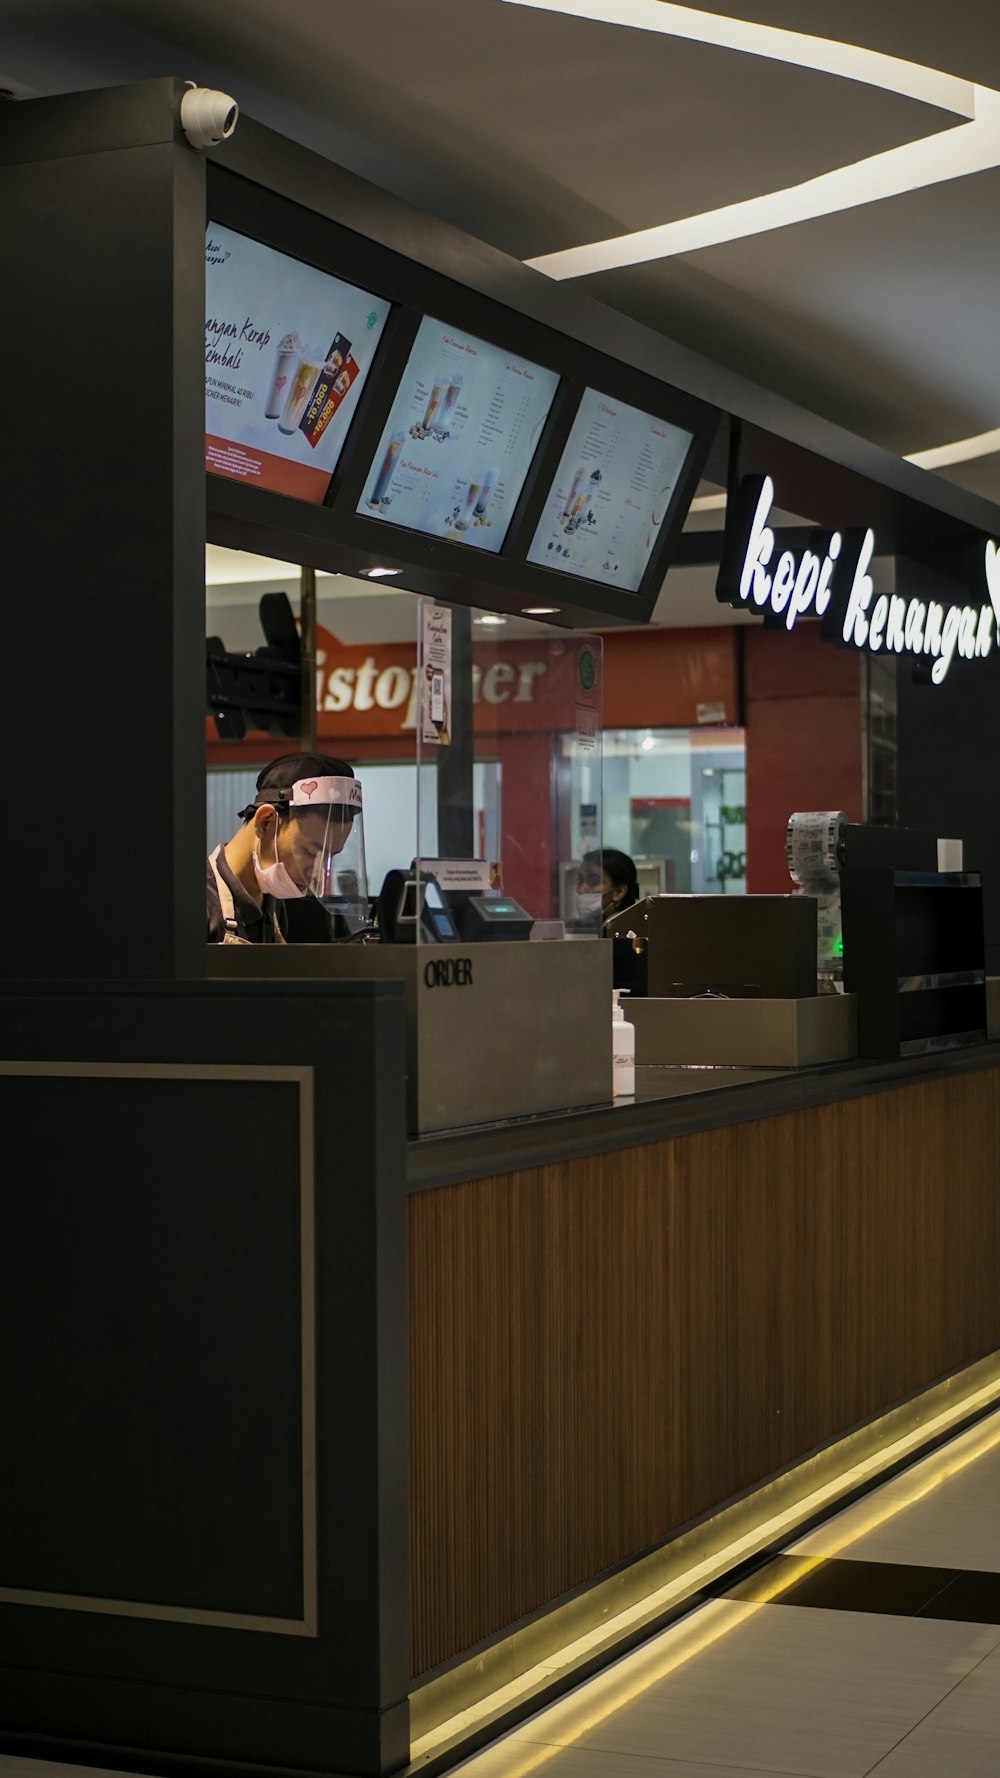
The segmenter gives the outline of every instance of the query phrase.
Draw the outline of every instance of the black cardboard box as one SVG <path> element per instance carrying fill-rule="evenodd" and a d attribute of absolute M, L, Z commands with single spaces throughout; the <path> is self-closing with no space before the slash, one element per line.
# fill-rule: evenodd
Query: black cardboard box
<path fill-rule="evenodd" d="M 623 936 L 631 929 L 648 940 L 648 996 L 662 999 L 712 990 L 736 998 L 761 996 L 795 1000 L 817 994 L 817 902 L 809 895 L 667 895 L 650 897 L 620 914 L 608 927 L 609 932 Z"/>

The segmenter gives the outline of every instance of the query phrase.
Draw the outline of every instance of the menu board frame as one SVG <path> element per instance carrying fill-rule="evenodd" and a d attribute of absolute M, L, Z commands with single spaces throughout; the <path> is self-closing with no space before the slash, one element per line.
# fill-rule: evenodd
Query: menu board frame
<path fill-rule="evenodd" d="M 441 601 L 517 612 L 533 607 L 551 608 L 556 621 L 586 625 L 602 620 L 647 621 L 721 417 L 720 410 L 614 356 L 618 318 L 584 303 L 607 321 L 607 339 L 596 347 L 554 324 L 568 293 L 439 223 L 431 228 L 445 238 L 444 270 L 398 251 L 397 202 L 338 169 L 324 169 L 347 183 L 357 227 L 351 228 L 312 202 L 307 208 L 289 196 L 210 162 L 207 168 L 207 214 L 214 220 L 388 301 L 391 309 L 322 506 L 207 474 L 208 539 L 349 574 L 363 574 L 376 565 L 395 570 L 398 585 Z M 547 368 L 560 380 L 499 552 L 471 549 L 464 543 L 416 531 L 358 511 L 373 462 L 421 323 L 428 316 L 512 355 Z M 528 550 L 585 390 L 600 386 L 619 399 L 689 431 L 693 442 L 647 568 L 635 592 L 528 562 Z M 502 278 L 495 292 L 460 276 L 470 246 L 545 290 L 545 318 L 513 306 Z M 403 238 L 412 249 L 419 238 L 411 223 Z"/>
<path fill-rule="evenodd" d="M 274 489 L 277 477 L 307 486 L 325 480 L 319 497 L 297 496 L 309 505 L 323 505 L 394 307 L 389 301 L 336 274 L 210 218 L 206 239 L 206 261 L 220 270 L 206 273 L 206 284 L 234 276 L 225 262 L 243 249 L 275 257 L 283 269 L 266 267 L 272 279 L 279 275 L 291 282 L 295 266 L 312 275 L 299 294 L 292 290 L 285 295 L 285 320 L 300 318 L 303 307 L 315 313 L 320 279 L 330 282 L 321 300 L 329 308 L 325 335 L 315 335 L 311 348 L 294 333 L 284 338 L 261 332 L 259 313 L 249 313 L 237 337 L 243 307 L 234 304 L 238 293 L 248 305 L 256 300 L 250 281 L 222 297 L 225 307 L 215 321 L 206 320 L 206 385 L 220 382 L 217 367 L 224 367 L 221 387 L 233 394 L 221 397 L 239 410 L 239 425 L 232 433 L 225 430 L 226 410 L 218 406 L 219 432 L 215 436 L 208 430 L 212 411 L 206 399 L 206 470 L 230 479 L 242 478 L 208 463 L 209 441 L 258 467 L 257 474 L 243 472 L 250 485 Z M 341 406 L 350 415 L 333 465 L 323 463 L 321 452 L 337 425 Z M 359 345 L 338 330 L 329 345 L 323 343 L 345 307 L 354 305 L 355 322 L 347 322 Z M 367 329 L 379 328 L 373 348 L 367 346 L 362 312 L 371 303 L 386 310 L 378 322 L 374 307 L 367 319 Z M 320 447 L 313 465 L 303 453 L 307 447 Z M 264 380 L 254 349 L 260 340 Z M 282 434 L 294 439 L 297 450 L 283 444 Z M 206 316 L 214 299 L 208 294 Z M 271 380 L 271 392 L 262 395 Z M 221 239 L 212 241 L 213 229 Z M 305 430 L 306 444 L 298 436 Z"/>
<path fill-rule="evenodd" d="M 661 417 L 638 409 L 603 389 L 589 388 L 581 395 L 570 436 L 572 455 L 567 445 L 548 488 L 539 523 L 528 547 L 527 560 L 534 566 L 549 567 L 561 577 L 570 575 L 603 585 L 615 586 L 614 572 L 623 564 L 627 570 L 620 583 L 626 592 L 635 593 L 641 585 L 659 541 L 660 526 L 668 518 L 693 441 L 690 433 Z M 648 506 L 634 477 L 642 477 L 642 451 L 636 458 L 626 455 L 623 462 L 630 481 L 615 493 L 613 463 L 622 445 L 616 441 L 617 425 L 601 445 L 599 431 L 608 426 L 602 415 L 635 431 L 644 422 L 645 449 L 652 431 L 659 425 L 674 436 L 668 441 L 662 432 L 665 447 L 681 454 L 673 483 L 661 484 L 660 495 L 670 492 L 658 521 L 655 516 L 656 483 L 648 484 Z M 639 534 L 647 528 L 645 560 L 632 585 L 628 577 L 628 554 L 635 546 L 626 529 L 619 530 L 617 551 L 614 513 L 624 527 L 626 506 L 637 516 Z M 582 548 L 589 556 L 603 553 L 603 569 L 575 570 L 559 554 Z M 666 472 L 647 461 L 658 478 Z M 538 554 L 542 548 L 557 554 Z M 580 433 L 581 420 L 587 429 Z"/>
<path fill-rule="evenodd" d="M 388 415 L 357 512 L 388 524 L 500 555 L 540 446 L 562 381 L 557 372 L 427 314 L 419 322 L 410 358 Z M 530 434 L 518 436 L 522 423 L 530 426 Z"/>

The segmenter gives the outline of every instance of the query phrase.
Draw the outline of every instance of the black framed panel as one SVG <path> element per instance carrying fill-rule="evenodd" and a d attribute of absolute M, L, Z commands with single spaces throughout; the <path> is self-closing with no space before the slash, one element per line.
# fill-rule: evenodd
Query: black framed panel
<path fill-rule="evenodd" d="M 950 522 L 995 535 L 1000 531 L 1000 516 L 993 503 L 941 479 L 757 386 L 750 379 L 714 363 L 627 316 L 603 306 L 571 282 L 557 282 L 454 227 L 418 211 L 366 181 L 248 119 L 242 119 L 235 137 L 206 158 L 274 191 L 411 260 L 415 278 L 433 271 L 459 284 L 468 295 L 482 295 L 517 312 L 524 323 L 542 322 L 592 363 L 592 353 L 606 354 L 617 364 L 740 419 L 869 482 L 873 493 L 891 499 L 898 514 L 900 547 L 906 546 L 904 534 L 929 510 L 934 526 L 947 529 Z M 590 367 L 574 373 L 581 387 L 595 382 Z M 621 398 L 643 405 L 622 387 Z"/>
<path fill-rule="evenodd" d="M 641 600 L 649 617 L 670 564 L 675 560 L 679 536 L 713 443 L 719 419 L 708 429 L 696 430 L 698 423 L 685 398 L 673 391 L 669 414 L 658 408 L 654 414 L 636 399 L 625 404 L 690 434 L 690 441 L 655 542 L 634 592 L 626 590 L 616 596 Z M 588 397 L 607 393 L 590 387 L 581 393 L 558 453 L 553 449 L 544 466 L 550 470 L 547 481 L 539 475 L 530 511 L 524 515 L 524 526 L 517 539 L 518 553 L 527 560 L 548 501 L 555 488 L 574 421 Z M 564 586 L 578 584 L 578 577 L 567 571 L 550 569 L 540 562 L 528 562 L 529 572 L 547 575 L 552 593 Z M 588 584 L 604 589 L 610 584 L 587 576 Z M 619 391 L 615 390 L 615 398 L 623 400 Z"/>
<path fill-rule="evenodd" d="M 27 1108 L 32 1139 L 12 1151 L 7 1243 L 0 1257 L 0 1329 L 11 1360 L 0 1375 L 5 1431 L 21 1460 L 0 1483 L 7 1524 L 0 1538 L 0 1748 L 163 1772 L 175 1761 L 231 1762 L 234 1770 L 385 1772 L 407 1759 L 408 1632 L 404 1001 L 398 983 L 182 983 L 153 988 L 84 984 L 71 994 L 23 983 L 1 996 L 0 1095 L 10 1120 Z M 102 1166 L 80 1174 L 79 1130 L 104 1131 Z"/>
<path fill-rule="evenodd" d="M 209 166 L 208 218 L 390 301 L 393 307 L 317 522 L 306 503 L 279 496 L 277 509 L 266 489 L 232 486 L 219 477 L 208 476 L 209 539 L 350 573 L 383 564 L 399 569 L 401 585 L 436 598 L 515 611 L 531 605 L 555 605 L 563 622 L 646 621 L 659 590 L 672 548 L 711 444 L 720 414 L 708 404 L 544 322 L 338 221 L 214 164 Z M 422 318 L 429 317 L 554 372 L 561 380 L 498 554 L 475 551 L 464 544 L 410 530 L 357 511 Z M 630 592 L 527 562 L 526 557 L 581 400 L 588 389 L 596 389 L 691 433 L 692 442 L 655 547 L 637 590 Z"/>

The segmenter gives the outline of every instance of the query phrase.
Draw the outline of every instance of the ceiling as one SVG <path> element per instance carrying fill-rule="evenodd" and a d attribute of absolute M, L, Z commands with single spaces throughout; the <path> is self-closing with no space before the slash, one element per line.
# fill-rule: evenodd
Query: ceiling
<path fill-rule="evenodd" d="M 243 110 L 410 201 L 522 258 L 534 259 L 752 200 L 858 163 L 863 189 L 869 162 L 909 143 L 909 154 L 953 153 L 967 118 L 952 105 L 743 50 L 500 0 L 341 0 L 331 7 L 308 0 L 163 0 L 0 0 L 0 83 L 19 93 L 52 93 L 173 73 L 231 91 Z M 985 169 L 737 239 L 718 227 L 714 244 L 582 276 L 589 294 L 893 452 L 912 453 L 1000 428 L 1000 362 L 995 315 L 1000 276 L 1000 166 Z M 931 10 L 903 0 L 731 0 L 694 11 L 660 7 L 681 20 L 741 19 L 856 45 L 1000 91 L 1000 11 L 991 0 L 958 0 Z M 948 466 L 946 477 L 1000 502 L 1000 453 L 991 451 Z M 652 18 L 660 0 L 614 0 L 613 16 Z M 978 95 L 976 119 L 988 112 L 987 93 Z"/>

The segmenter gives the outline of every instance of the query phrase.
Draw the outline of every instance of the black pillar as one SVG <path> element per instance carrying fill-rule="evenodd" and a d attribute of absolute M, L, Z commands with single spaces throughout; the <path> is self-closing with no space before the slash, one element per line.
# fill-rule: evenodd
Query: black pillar
<path fill-rule="evenodd" d="M 179 127 L 180 81 L 166 79 L 126 88 L 0 107 L 0 162 L 5 164 L 0 219 L 6 249 L 4 405 L 9 438 L 4 463 L 4 753 L 15 825 L 9 837 L 27 883 L 9 908 L 18 942 L 5 948 L 5 975 L 36 978 L 174 978 L 204 974 L 204 227 L 205 160 L 186 144 Z"/>
<path fill-rule="evenodd" d="M 438 850 L 441 857 L 468 858 L 474 856 L 473 763 L 474 756 L 471 615 L 467 608 L 452 607 L 451 744 L 437 750 Z"/>
<path fill-rule="evenodd" d="M 898 816 L 900 824 L 963 840 L 966 868 L 983 872 L 987 972 L 1000 974 L 1000 772 L 992 742 L 1000 701 L 1000 652 L 995 648 L 988 658 L 968 664 L 956 658 L 942 686 L 916 682 L 902 660 L 898 670 Z"/>

